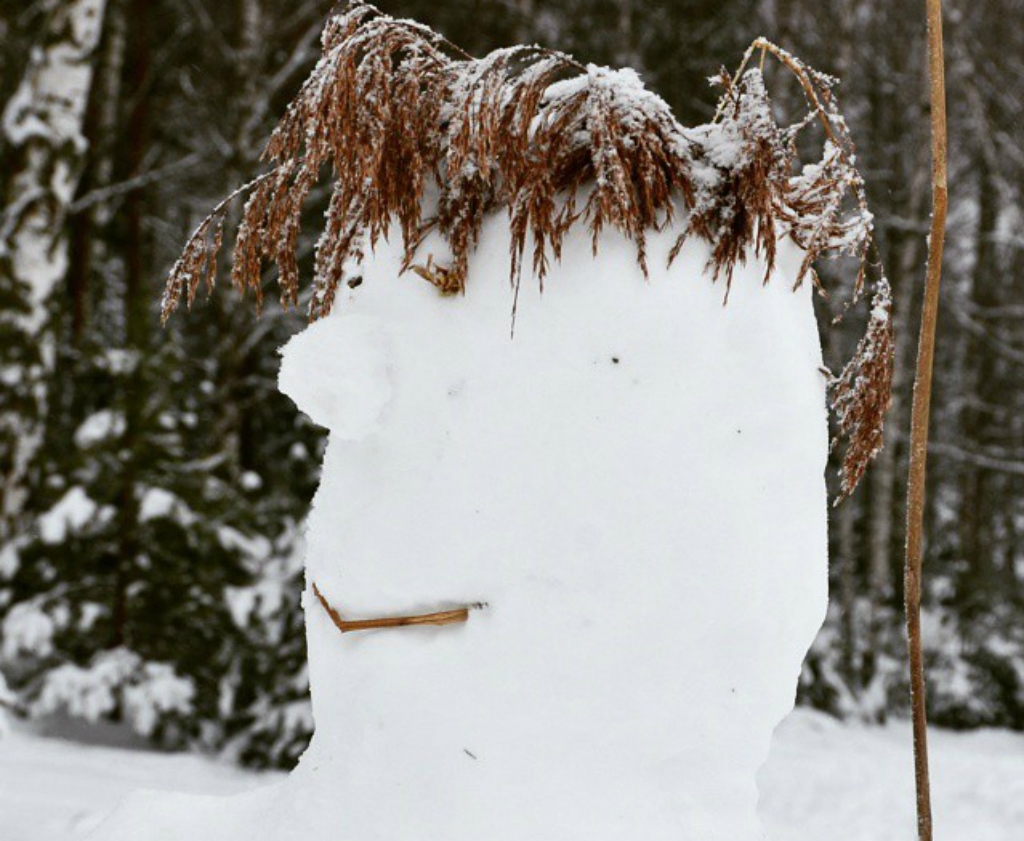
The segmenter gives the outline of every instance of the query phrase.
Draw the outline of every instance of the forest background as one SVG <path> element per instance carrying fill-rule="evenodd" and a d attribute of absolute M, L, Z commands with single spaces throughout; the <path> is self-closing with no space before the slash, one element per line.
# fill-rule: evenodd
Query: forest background
<path fill-rule="evenodd" d="M 269 304 L 261 319 L 225 288 L 199 304 L 201 316 L 159 324 L 161 285 L 187 237 L 215 202 L 258 172 L 261 145 L 314 62 L 329 1 L 226 0 L 0 0 L 0 632 L 0 702 L 19 714 L 119 720 L 158 744 L 222 751 L 248 765 L 291 767 L 311 733 L 301 608 L 302 522 L 316 485 L 324 438 L 276 389 L 277 348 L 304 325 L 306 315 Z M 541 43 L 598 64 L 632 66 L 688 125 L 710 121 L 717 96 L 707 77 L 735 65 L 753 38 L 764 35 L 842 82 L 838 93 L 857 147 L 876 222 L 879 255 L 893 284 L 897 342 L 895 394 L 883 452 L 854 496 L 830 512 L 832 607 L 800 678 L 800 700 L 839 716 L 879 721 L 908 709 L 902 613 L 902 544 L 911 380 L 929 220 L 929 155 L 924 23 L 921 0 L 698 0 L 691 2 L 640 0 L 390 0 L 383 11 L 427 23 L 475 55 L 512 43 Z M 953 727 L 1001 726 L 1024 730 L 1024 374 L 1024 157 L 1019 134 L 1024 86 L 1024 4 L 1018 0 L 945 3 L 951 200 L 928 479 L 925 635 L 931 721 Z M 864 325 L 852 313 L 823 335 L 831 365 L 849 357 Z M 780 118 L 799 113 L 803 95 L 791 79 L 765 67 Z M 843 310 L 843 300 L 819 301 L 823 324 Z M 301 264 L 309 271 L 315 242 L 300 241 Z M 54 62 L 63 66 L 62 85 L 52 86 Z"/>

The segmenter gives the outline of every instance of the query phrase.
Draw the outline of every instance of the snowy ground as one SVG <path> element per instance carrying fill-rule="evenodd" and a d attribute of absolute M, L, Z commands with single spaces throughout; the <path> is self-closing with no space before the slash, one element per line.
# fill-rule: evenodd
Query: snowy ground
<path fill-rule="evenodd" d="M 777 732 L 770 760 L 761 774 L 762 817 L 774 841 L 907 841 L 914 837 L 908 729 L 904 726 L 873 728 L 841 725 L 818 714 L 802 711 L 791 716 Z M 245 773 L 224 764 L 197 757 L 81 745 L 17 731 L 0 743 L 0 840 L 5 841 L 62 841 L 79 837 L 95 826 L 129 789 L 137 787 L 229 794 L 264 784 L 274 776 Z M 936 731 L 932 737 L 932 763 L 937 837 L 950 841 L 1020 841 L 1024 817 L 1024 736 L 996 730 L 962 734 Z"/>

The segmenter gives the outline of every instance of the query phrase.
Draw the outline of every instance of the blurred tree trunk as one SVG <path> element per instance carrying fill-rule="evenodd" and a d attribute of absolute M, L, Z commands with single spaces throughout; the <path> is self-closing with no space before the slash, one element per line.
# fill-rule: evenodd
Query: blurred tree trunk
<path fill-rule="evenodd" d="M 233 300 L 227 300 L 222 296 L 214 296 L 210 303 L 218 340 L 214 374 L 217 388 L 219 413 L 216 423 L 230 477 L 237 481 L 241 473 L 258 467 L 253 460 L 255 432 L 252 427 L 245 385 L 250 366 L 244 343 L 237 342 L 237 337 L 252 329 L 246 324 L 247 314 L 239 311 Z M 234 11 L 236 39 L 234 47 L 236 59 L 233 69 L 237 93 L 232 102 L 233 157 L 229 168 L 232 182 L 243 183 L 250 178 L 257 167 L 263 138 L 267 127 L 255 116 L 266 111 L 262 102 L 265 83 L 263 45 L 265 41 L 263 0 L 236 0 Z"/>
<path fill-rule="evenodd" d="M 129 644 L 129 598 L 136 563 L 142 549 L 139 538 L 141 489 L 138 485 L 147 386 L 142 358 L 149 348 L 151 290 L 148 283 L 145 222 L 146 200 L 145 187 L 139 186 L 127 193 L 124 209 L 125 229 L 125 283 L 124 292 L 125 348 L 133 362 L 124 396 L 125 429 L 122 440 L 123 465 L 122 482 L 118 507 L 118 554 L 113 597 L 113 646 Z M 150 100 L 146 93 L 151 67 L 148 0 L 131 0 L 130 10 L 132 23 L 129 35 L 127 72 L 138 86 L 127 117 L 125 161 L 125 181 L 136 178 L 142 173 L 149 138 Z"/>
<path fill-rule="evenodd" d="M 25 498 L 26 471 L 41 436 L 40 420 L 46 412 L 43 379 L 53 364 L 53 343 L 40 337 L 46 318 L 45 306 L 53 290 L 64 279 L 68 266 L 68 239 L 65 223 L 68 209 L 76 190 L 87 145 L 82 132 L 93 78 L 95 55 L 103 29 L 106 0 L 65 0 L 52 7 L 20 83 L 4 108 L 2 127 L 4 185 L 2 194 L 4 205 L 0 225 L 0 365 L 8 372 L 0 386 L 0 538 L 11 532 Z"/>
<path fill-rule="evenodd" d="M 907 462 L 908 442 L 901 432 L 909 427 L 915 329 L 914 306 L 920 287 L 920 268 L 924 257 L 920 240 L 929 192 L 930 165 L 929 147 L 919 128 L 926 123 L 926 90 L 920 68 L 923 57 L 917 12 L 894 17 L 892 8 L 886 4 L 872 7 L 871 34 L 878 41 L 873 50 L 877 67 L 872 65 L 871 93 L 872 155 L 877 170 L 875 194 L 885 216 L 879 227 L 879 244 L 894 292 L 894 328 L 896 351 L 892 402 L 885 430 L 885 444 L 870 472 L 867 532 L 867 579 L 871 605 L 870 629 L 872 660 L 887 650 L 894 637 L 894 610 L 899 592 L 901 563 L 895 549 L 900 528 L 898 498 L 905 486 L 898 466 Z"/>
<path fill-rule="evenodd" d="M 127 37 L 123 0 L 108 0 L 103 37 L 83 131 L 89 145 L 89 152 L 75 200 L 69 208 L 69 263 L 64 285 L 65 305 L 56 309 L 54 327 L 55 353 L 40 464 L 40 470 L 52 473 L 61 471 L 56 463 L 66 456 L 66 443 L 89 413 L 94 401 L 90 399 L 91 385 L 83 374 L 88 369 L 90 354 L 96 347 L 86 347 L 91 307 L 100 290 L 93 288 L 110 267 L 109 225 L 115 207 L 108 194 L 114 174 L 114 159 L 122 114 L 121 89 Z"/>
<path fill-rule="evenodd" d="M 863 665 L 858 653 L 857 584 L 858 551 L 856 528 L 857 515 L 863 496 L 863 491 L 857 497 L 845 500 L 837 516 L 840 582 L 841 636 L 843 677 L 851 693 L 856 693 L 862 685 Z M 847 0 L 840 9 L 839 22 L 840 31 L 836 61 L 836 70 L 839 78 L 847 78 L 852 75 L 853 51 L 856 22 L 853 3 Z M 792 7 L 788 0 L 780 0 L 779 9 L 781 31 L 787 39 L 795 38 Z M 788 112 L 793 114 L 794 102 L 786 104 Z"/>
<path fill-rule="evenodd" d="M 857 556 L 856 545 L 856 507 L 851 499 L 847 499 L 835 515 L 840 572 L 839 598 L 840 604 L 841 652 L 840 661 L 842 665 L 843 678 L 851 692 L 855 693 L 860 687 L 862 682 L 862 666 L 858 653 L 857 630 L 857 585 L 855 564 Z"/>
<path fill-rule="evenodd" d="M 85 133 L 90 145 L 90 162 L 83 176 L 82 192 L 94 194 L 86 196 L 87 203 L 71 216 L 71 257 L 67 281 L 68 296 L 71 303 L 71 316 L 68 339 L 72 348 L 77 348 L 82 339 L 88 317 L 90 277 L 98 262 L 102 262 L 106 251 L 106 242 L 95 234 L 110 222 L 112 204 L 109 198 L 102 199 L 102 191 L 111 186 L 114 172 L 114 149 L 120 117 L 122 80 L 127 38 L 127 29 L 122 0 L 108 0 L 103 44 L 85 125 Z"/>
<path fill-rule="evenodd" d="M 993 513 L 989 496 L 990 474 L 986 467 L 964 462 L 962 469 L 960 500 L 961 550 L 966 572 L 961 590 L 964 604 L 969 614 L 986 602 L 998 585 L 990 518 Z M 997 277 L 995 239 L 998 217 L 998 186 L 984 154 L 979 154 L 977 164 L 978 181 L 977 224 L 975 232 L 975 264 L 970 276 L 969 302 L 972 310 L 965 316 L 974 321 L 977 312 L 990 311 L 998 306 L 1000 297 L 995 286 Z M 966 341 L 965 354 L 966 387 L 961 429 L 963 440 L 975 449 L 983 449 L 988 443 L 994 413 L 998 413 L 1003 402 L 998 392 L 999 384 L 995 376 L 996 361 L 991 347 L 984 339 L 984 333 L 972 332 Z M 981 331 L 988 328 L 983 322 L 975 321 Z"/>
<path fill-rule="evenodd" d="M 906 454 L 906 440 L 899 434 L 908 426 L 913 362 L 912 354 L 913 322 L 911 318 L 918 290 L 919 270 L 923 256 L 921 238 L 915 229 L 892 237 L 890 279 L 894 289 L 894 329 L 896 348 L 892 403 L 885 431 L 885 444 L 872 469 L 871 484 L 871 519 L 869 557 L 869 586 L 874 607 L 871 633 L 876 645 L 881 645 L 891 622 L 890 608 L 895 594 L 896 557 L 893 550 L 899 514 L 896 500 L 904 484 L 898 469 Z M 928 195 L 928 164 L 926 156 L 905 150 L 901 156 L 894 156 L 893 166 L 906 173 L 906 181 L 910 185 L 907 220 L 913 226 L 923 219 L 924 197 Z"/>

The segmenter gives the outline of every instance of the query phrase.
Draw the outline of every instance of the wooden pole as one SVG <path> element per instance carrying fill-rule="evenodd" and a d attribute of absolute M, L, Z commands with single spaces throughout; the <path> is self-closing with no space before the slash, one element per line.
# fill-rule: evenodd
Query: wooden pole
<path fill-rule="evenodd" d="M 926 701 L 920 617 L 922 570 L 922 549 L 928 431 L 936 329 L 947 206 L 947 144 L 941 0 L 925 0 L 927 15 L 928 59 L 931 123 L 933 211 L 929 241 L 926 280 L 916 371 L 911 424 L 911 446 L 908 485 L 906 559 L 905 568 L 905 606 L 910 669 L 918 833 L 919 841 L 932 841 L 932 822 L 927 743 Z"/>

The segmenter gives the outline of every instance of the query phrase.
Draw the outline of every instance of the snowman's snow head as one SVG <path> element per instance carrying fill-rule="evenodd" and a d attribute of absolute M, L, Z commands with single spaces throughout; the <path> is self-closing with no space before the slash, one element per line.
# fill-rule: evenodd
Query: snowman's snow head
<path fill-rule="evenodd" d="M 851 255 L 865 267 L 872 223 L 849 135 L 834 106 L 830 81 L 764 40 L 752 47 L 796 70 L 813 112 L 789 132 L 776 124 L 759 69 L 720 77 L 725 90 L 712 124 L 688 129 L 632 73 L 608 71 L 535 47 L 501 50 L 481 59 L 458 58 L 431 32 L 356 1 L 327 22 L 323 57 L 280 123 L 266 151 L 273 168 L 251 184 L 235 250 L 234 280 L 261 293 L 263 258 L 275 257 L 286 304 L 300 300 L 296 248 L 303 205 L 322 172 L 336 179 L 317 253 L 311 313 L 320 320 L 285 348 L 280 387 L 331 434 L 308 531 L 307 575 L 324 599 L 306 598 L 316 733 L 312 747 L 260 827 L 265 836 L 522 841 L 626 838 L 743 841 L 757 837 L 754 776 L 774 726 L 791 706 L 801 659 L 824 613 L 826 594 L 826 386 L 811 303 L 814 258 L 833 252 Z M 881 278 L 866 339 L 831 391 L 841 433 L 849 440 L 843 485 L 849 491 L 877 449 L 893 370 L 887 284 Z M 227 203 L 199 226 L 168 282 L 164 314 L 192 297 L 218 255 Z M 341 634 L 325 607 L 350 619 L 429 613 L 478 602 L 487 604 L 456 627 L 406 627 Z M 801 166 L 793 139 L 812 124 L 826 126 L 821 160 Z M 357 263 L 364 281 L 354 289 L 343 281 Z"/>
<path fill-rule="evenodd" d="M 338 611 L 352 619 L 438 611 L 471 602 L 487 603 L 462 626 L 339 633 L 318 601 L 307 599 L 316 734 L 309 763 L 337 771 L 336 816 L 364 831 L 404 840 L 430 821 L 445 838 L 681 837 L 698 825 L 704 839 L 756 837 L 754 776 L 775 725 L 791 706 L 800 662 L 823 616 L 827 589 L 825 384 L 809 289 L 792 292 L 790 279 L 801 254 L 788 249 L 767 287 L 754 263 L 737 273 L 729 306 L 704 274 L 707 252 L 694 243 L 672 267 L 644 279 L 625 243 L 607 242 L 596 260 L 585 237 L 571 237 L 543 292 L 522 289 L 515 337 L 508 332 L 513 293 L 502 280 L 509 231 L 499 216 L 485 225 L 467 294 L 449 299 L 419 280 L 399 276 L 400 252 L 383 248 L 365 265 L 365 280 L 332 313 L 285 348 L 281 387 L 332 433 L 308 531 L 307 576 Z M 668 251 L 672 238 L 657 236 L 651 252 Z M 394 809 L 381 814 L 380 799 L 394 800 Z"/>

